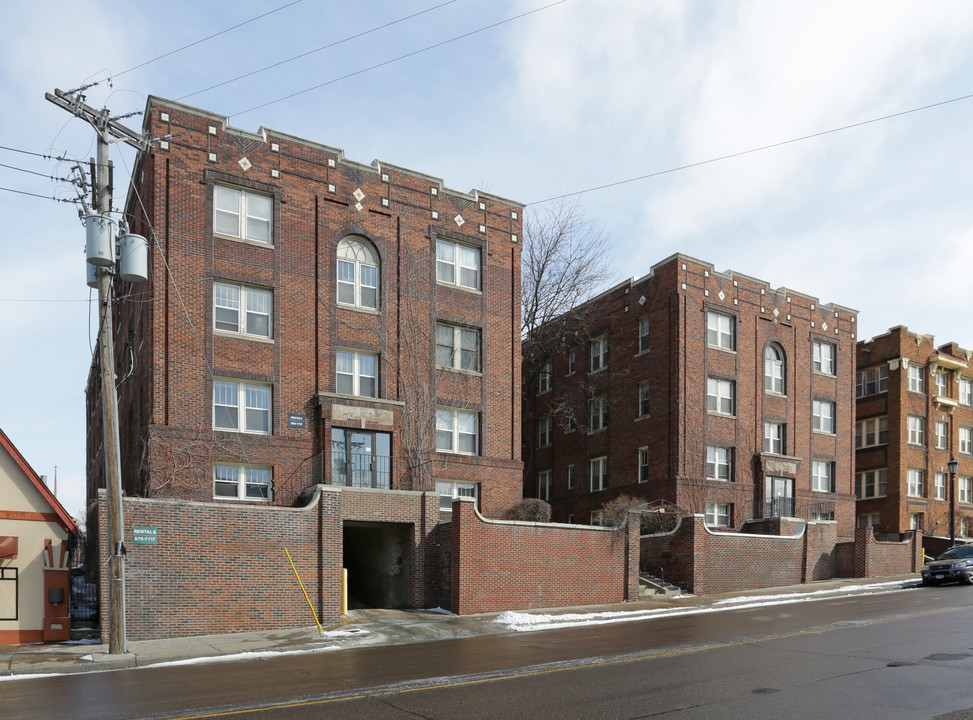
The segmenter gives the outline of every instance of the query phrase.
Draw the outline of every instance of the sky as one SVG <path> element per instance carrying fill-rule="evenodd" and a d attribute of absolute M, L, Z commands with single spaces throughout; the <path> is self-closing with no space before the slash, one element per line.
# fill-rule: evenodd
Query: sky
<path fill-rule="evenodd" d="M 94 156 L 94 132 L 86 123 L 43 99 L 45 92 L 97 83 L 84 91 L 87 104 L 119 116 L 142 110 L 150 94 L 228 116 L 232 126 L 255 132 L 260 126 L 343 149 L 348 159 L 368 163 L 375 159 L 441 178 L 454 190 L 478 189 L 528 204 L 525 213 L 544 212 L 548 200 L 568 195 L 611 240 L 614 283 L 643 274 L 676 251 L 859 312 L 859 338 L 873 337 L 899 324 L 973 350 L 973 96 L 973 22 L 973 4 L 965 0 L 784 3 L 774 0 L 348 0 L 241 0 L 225 3 L 76 0 L 41 0 L 5 5 L 0 44 L 0 426 L 38 473 L 46 476 L 67 511 L 80 520 L 85 504 L 85 389 L 96 332 L 93 298 L 85 284 L 84 229 L 72 200 L 71 165 Z M 121 207 L 134 152 L 114 144 L 116 207 Z M 120 120 L 138 131 L 141 117 Z"/>

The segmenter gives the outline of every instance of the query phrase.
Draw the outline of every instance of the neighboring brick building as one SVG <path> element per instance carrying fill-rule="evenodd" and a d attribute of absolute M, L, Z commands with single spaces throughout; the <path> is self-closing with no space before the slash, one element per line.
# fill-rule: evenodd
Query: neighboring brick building
<path fill-rule="evenodd" d="M 453 496 L 476 496 L 483 514 L 498 517 L 521 498 L 519 362 L 521 205 L 490 194 L 446 189 L 440 179 L 380 162 L 365 165 L 347 160 L 341 150 L 266 129 L 253 133 L 229 127 L 225 117 L 152 96 L 145 110 L 144 134 L 163 140 L 139 155 L 125 208 L 130 231 L 150 238 L 149 283 L 114 282 L 115 330 L 123 485 L 128 496 L 235 504 L 300 505 L 315 484 L 440 493 L 447 518 Z M 88 385 L 88 494 L 93 500 L 104 486 L 99 375 L 93 366 Z M 345 541 L 360 544 L 363 528 L 348 524 Z"/>
<path fill-rule="evenodd" d="M 886 333 L 857 343 L 856 495 L 858 525 L 873 525 L 879 533 L 898 533 L 921 526 L 926 536 L 949 537 L 949 483 L 948 462 L 954 457 L 959 463 L 954 486 L 956 507 L 955 536 L 973 538 L 973 354 L 952 342 L 936 347 L 933 336 L 910 332 L 907 327 L 897 326 Z"/>
<path fill-rule="evenodd" d="M 791 516 L 837 521 L 837 538 L 851 539 L 854 534 L 854 403 L 854 358 L 857 312 L 786 289 L 773 290 L 767 283 L 741 274 L 715 272 L 711 264 L 677 254 L 655 265 L 647 276 L 626 281 L 591 300 L 583 328 L 566 327 L 559 318 L 541 332 L 557 329 L 559 338 L 577 331 L 577 343 L 564 352 L 536 360 L 525 388 L 525 495 L 550 500 L 554 520 L 599 524 L 604 503 L 620 494 L 671 501 L 689 511 L 706 514 L 707 525 L 740 528 L 748 518 Z"/>

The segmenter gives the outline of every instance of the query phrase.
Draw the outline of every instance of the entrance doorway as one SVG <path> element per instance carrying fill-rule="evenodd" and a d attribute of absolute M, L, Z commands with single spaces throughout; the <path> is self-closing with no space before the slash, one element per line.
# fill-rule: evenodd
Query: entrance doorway
<path fill-rule="evenodd" d="M 794 479 L 774 476 L 766 476 L 765 481 L 765 508 L 764 517 L 792 517 L 794 513 Z"/>
<path fill-rule="evenodd" d="M 357 521 L 345 521 L 343 528 L 343 566 L 348 570 L 349 606 L 353 608 L 404 608 L 410 606 L 413 553 L 413 525 L 402 523 L 377 523 Z"/>

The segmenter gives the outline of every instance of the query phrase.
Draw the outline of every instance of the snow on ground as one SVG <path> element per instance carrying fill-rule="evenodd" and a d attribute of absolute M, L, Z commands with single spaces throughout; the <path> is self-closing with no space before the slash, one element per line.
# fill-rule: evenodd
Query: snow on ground
<path fill-rule="evenodd" d="M 509 611 L 500 614 L 492 621 L 518 632 L 527 632 L 567 627 L 651 619 L 659 617 L 717 612 L 726 610 L 804 602 L 838 596 L 844 596 L 896 591 L 914 585 L 914 581 L 893 581 L 881 583 L 841 586 L 836 588 L 784 594 L 743 596 L 722 599 L 704 606 L 658 608 L 641 610 L 551 614 L 537 614 Z"/>

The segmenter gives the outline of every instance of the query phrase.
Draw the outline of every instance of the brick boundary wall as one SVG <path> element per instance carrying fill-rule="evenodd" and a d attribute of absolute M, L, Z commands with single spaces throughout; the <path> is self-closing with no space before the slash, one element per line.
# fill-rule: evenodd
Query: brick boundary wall
<path fill-rule="evenodd" d="M 460 615 L 509 610 L 611 603 L 637 599 L 638 580 L 637 576 L 638 560 L 637 524 L 619 528 L 484 519 L 471 500 L 459 498 L 454 501 L 451 525 L 452 565 L 452 611 Z"/>
<path fill-rule="evenodd" d="M 440 518 L 437 493 L 374 490 L 318 485 L 307 507 L 284 507 L 260 504 L 212 503 L 166 499 L 124 498 L 126 561 L 126 632 L 128 640 L 138 640 L 307 626 L 315 624 L 313 616 L 284 551 L 287 547 L 321 624 L 340 623 L 344 520 L 360 520 L 413 526 L 407 566 L 410 607 L 431 607 L 440 596 L 424 579 L 429 563 L 438 564 L 440 549 L 430 542 Z M 100 573 L 103 642 L 108 636 L 108 566 Z M 134 544 L 133 527 L 156 527 L 158 534 L 156 544 Z M 102 489 L 96 510 L 99 527 L 108 528 L 108 502 Z M 106 531 L 100 552 L 103 560 L 108 554 Z"/>
<path fill-rule="evenodd" d="M 847 543 L 843 559 L 850 567 L 853 577 L 869 577 L 916 573 L 920 571 L 922 566 L 922 538 L 921 531 L 910 531 L 903 534 L 903 539 L 899 541 L 877 541 L 872 527 L 857 527 L 854 544 Z"/>

